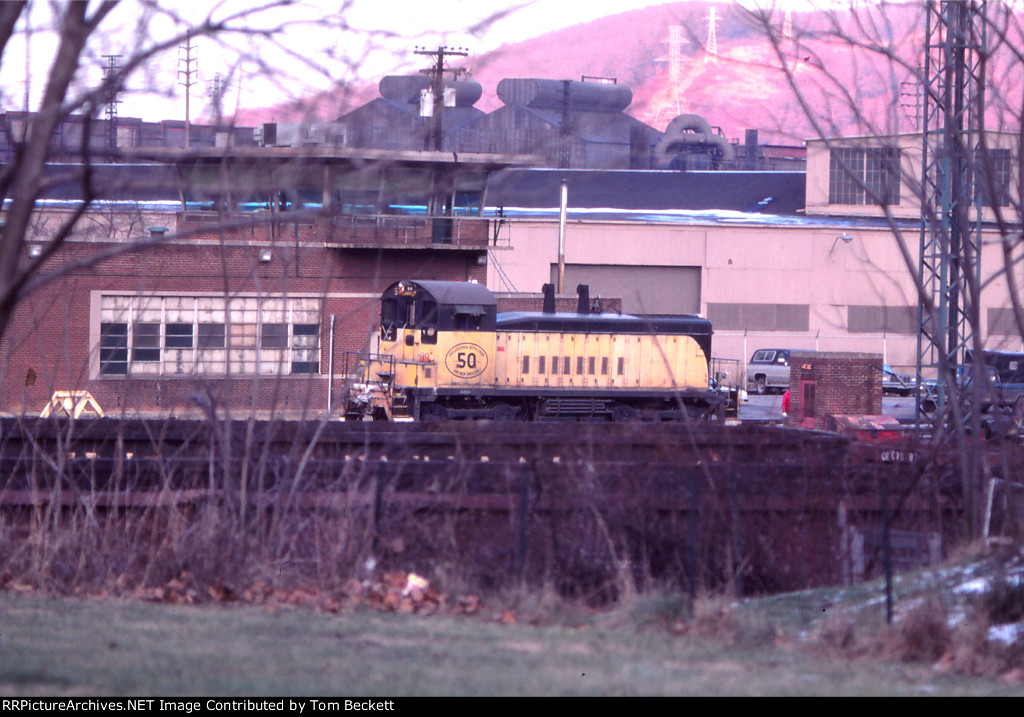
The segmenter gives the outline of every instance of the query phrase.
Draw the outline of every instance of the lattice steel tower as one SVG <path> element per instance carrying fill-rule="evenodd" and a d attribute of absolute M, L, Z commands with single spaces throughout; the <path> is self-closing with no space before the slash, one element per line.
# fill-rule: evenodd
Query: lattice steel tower
<path fill-rule="evenodd" d="M 705 58 L 705 62 L 718 63 L 717 34 L 717 13 L 716 9 L 713 5 L 709 10 L 708 27 L 708 33 Z"/>
<path fill-rule="evenodd" d="M 974 164 L 984 102 L 984 85 L 978 69 L 985 45 L 985 3 L 971 0 L 946 0 L 927 4 L 923 106 L 922 159 L 922 205 L 920 231 L 920 284 L 924 292 L 919 310 L 917 350 L 919 376 L 937 371 L 936 400 L 938 406 L 935 415 L 941 417 L 950 393 L 948 382 L 966 361 L 965 353 L 974 340 L 973 327 L 978 326 L 981 245 L 980 192 L 975 190 Z M 922 415 L 919 395 L 918 416 Z"/>
<path fill-rule="evenodd" d="M 120 68 L 121 55 L 102 55 L 106 63 L 104 67 L 104 81 L 107 86 L 107 97 L 105 105 L 105 118 L 107 123 L 108 141 L 108 147 L 112 155 L 117 149 L 118 113 L 118 105 L 121 101 L 117 99 L 118 91 L 118 75 Z M 109 161 L 114 161 L 112 157 Z"/>

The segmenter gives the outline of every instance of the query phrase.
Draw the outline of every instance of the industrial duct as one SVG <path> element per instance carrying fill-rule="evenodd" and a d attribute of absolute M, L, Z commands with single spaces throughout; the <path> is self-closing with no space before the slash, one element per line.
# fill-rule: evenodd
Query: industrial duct
<path fill-rule="evenodd" d="M 621 85 L 592 82 L 566 81 L 545 79 L 505 78 L 498 83 L 496 91 L 498 96 L 506 105 L 527 107 L 535 109 L 561 109 L 566 108 L 572 111 L 588 111 L 621 112 L 631 104 L 633 97 L 630 89 Z"/>
<path fill-rule="evenodd" d="M 397 76 L 386 76 L 379 82 L 379 90 L 381 97 L 398 102 L 419 105 L 421 92 L 430 88 L 430 79 L 424 75 L 399 75 Z M 477 80 L 464 80 L 444 81 L 444 87 L 455 89 L 455 107 L 471 107 L 482 97 L 482 86 Z"/>
<path fill-rule="evenodd" d="M 669 161 L 682 151 L 692 147 L 715 147 L 719 152 L 723 161 L 732 161 L 735 157 L 735 150 L 726 138 L 714 132 L 708 122 L 703 118 L 694 114 L 685 114 L 677 117 L 670 122 L 666 129 L 665 133 L 655 146 L 655 161 L 659 163 L 663 161 Z"/>

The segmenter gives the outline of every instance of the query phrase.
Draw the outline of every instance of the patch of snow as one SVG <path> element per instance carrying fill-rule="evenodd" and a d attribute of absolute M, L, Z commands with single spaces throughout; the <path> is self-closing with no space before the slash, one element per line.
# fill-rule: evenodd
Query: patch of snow
<path fill-rule="evenodd" d="M 988 590 L 990 586 L 990 580 L 983 578 L 975 579 L 962 584 L 956 588 L 956 592 L 974 594 L 982 593 Z"/>
<path fill-rule="evenodd" d="M 1019 640 L 1024 640 L 1024 623 L 1013 623 L 991 626 L 988 632 L 988 639 L 992 642 L 1001 642 L 1008 645 L 1013 644 Z"/>

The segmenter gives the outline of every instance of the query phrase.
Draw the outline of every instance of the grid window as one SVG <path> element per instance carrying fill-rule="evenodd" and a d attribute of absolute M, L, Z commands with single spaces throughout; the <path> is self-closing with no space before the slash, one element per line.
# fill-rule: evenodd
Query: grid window
<path fill-rule="evenodd" d="M 527 355 L 523 356 L 522 367 L 522 371 L 521 371 L 523 375 L 528 375 L 530 371 L 530 357 Z"/>
<path fill-rule="evenodd" d="M 101 323 L 100 346 L 100 372 L 105 375 L 127 375 L 128 363 L 128 324 L 120 322 Z"/>
<path fill-rule="evenodd" d="M 619 357 L 617 363 L 617 376 L 624 376 L 624 357 Z"/>
<path fill-rule="evenodd" d="M 571 374 L 571 362 L 570 357 L 566 356 L 563 359 L 563 374 L 567 375 Z"/>
<path fill-rule="evenodd" d="M 875 204 L 896 205 L 900 203 L 901 184 L 900 177 L 900 150 L 892 147 L 876 147 L 872 148 L 837 148 L 830 151 L 829 180 L 829 204 L 854 205 Z"/>
<path fill-rule="evenodd" d="M 577 358 L 576 375 L 584 375 L 584 365 L 585 361 L 583 356 L 578 356 Z"/>
<path fill-rule="evenodd" d="M 319 374 L 319 361 L 292 361 L 291 366 L 291 374 Z"/>
<path fill-rule="evenodd" d="M 546 357 L 542 355 L 538 357 L 537 368 L 537 374 L 541 375 L 545 374 L 545 369 Z"/>
<path fill-rule="evenodd" d="M 588 375 L 594 375 L 596 368 L 596 357 L 592 356 L 588 358 L 588 369 L 587 371 Z"/>
<path fill-rule="evenodd" d="M 601 376 L 607 376 L 609 371 L 609 361 L 608 357 L 602 357 L 601 368 Z"/>
<path fill-rule="evenodd" d="M 978 179 L 976 186 L 979 200 L 989 207 L 1010 207 L 1011 163 L 1011 150 L 1002 148 L 994 148 L 987 151 L 988 163 L 985 162 L 979 150 L 976 154 L 977 171 L 976 175 Z"/>
<path fill-rule="evenodd" d="M 224 349 L 226 341 L 225 323 L 198 323 L 197 346 L 200 349 Z"/>
<path fill-rule="evenodd" d="M 172 376 L 270 373 L 283 374 L 317 374 L 320 370 L 320 323 L 321 305 L 319 299 L 274 297 L 227 298 L 215 297 L 110 295 L 101 298 L 100 309 L 99 374 L 109 376 Z"/>
<path fill-rule="evenodd" d="M 850 205 L 863 204 L 863 191 L 860 184 L 864 169 L 864 156 L 861 150 L 849 148 L 838 148 L 832 150 L 830 156 L 829 185 L 829 203 Z"/>
<path fill-rule="evenodd" d="M 899 150 L 889 147 L 871 148 L 864 150 L 865 154 L 864 169 L 865 203 L 870 203 L 884 205 L 898 205 L 900 194 Z"/>
<path fill-rule="evenodd" d="M 175 322 L 166 324 L 165 348 L 170 349 L 190 349 L 193 345 L 193 327 L 192 323 L 179 323 Z"/>
<path fill-rule="evenodd" d="M 274 323 L 272 324 L 263 324 L 262 327 L 260 346 L 263 349 L 282 349 L 287 348 L 287 340 L 288 338 L 287 325 L 282 323 Z"/>
<path fill-rule="evenodd" d="M 319 373 L 319 323 L 294 323 L 292 327 L 292 334 L 291 345 L 292 351 L 291 374 L 314 374 Z"/>
<path fill-rule="evenodd" d="M 160 342 L 161 338 L 161 323 L 135 322 L 132 327 L 132 336 L 131 341 L 132 349 L 131 356 L 133 362 L 159 362 L 161 358 Z"/>

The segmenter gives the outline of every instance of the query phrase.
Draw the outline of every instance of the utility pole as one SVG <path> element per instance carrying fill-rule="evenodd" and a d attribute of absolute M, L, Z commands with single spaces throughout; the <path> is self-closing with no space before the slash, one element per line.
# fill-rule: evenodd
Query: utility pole
<path fill-rule="evenodd" d="M 185 87 L 185 150 L 191 149 L 190 115 L 190 87 L 196 84 L 198 60 L 196 56 L 198 48 L 191 43 L 191 35 L 187 33 L 184 45 L 179 46 L 178 71 L 179 84 Z"/>
<path fill-rule="evenodd" d="M 446 58 L 468 56 L 468 50 L 464 48 L 450 48 L 446 46 L 441 46 L 434 50 L 428 50 L 424 48 L 415 48 L 415 54 L 429 56 L 434 58 L 433 66 L 419 71 L 430 78 L 429 104 L 421 101 L 421 116 L 431 118 L 432 128 L 425 141 L 425 148 L 441 152 L 443 139 L 442 118 L 443 108 L 445 104 L 444 85 L 444 75 L 447 71 L 456 79 L 466 72 L 466 68 L 448 68 L 445 63 Z M 454 107 L 454 96 L 450 104 Z"/>

